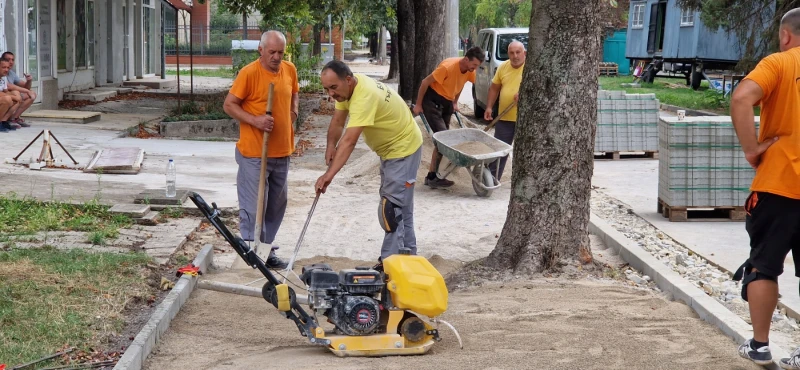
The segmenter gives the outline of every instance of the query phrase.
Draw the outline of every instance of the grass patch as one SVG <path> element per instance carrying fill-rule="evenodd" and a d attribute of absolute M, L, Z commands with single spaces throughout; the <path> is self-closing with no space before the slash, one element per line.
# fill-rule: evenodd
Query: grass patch
<path fill-rule="evenodd" d="M 106 238 L 115 238 L 118 234 L 119 229 L 130 226 L 132 222 L 130 218 L 123 215 L 109 213 L 109 206 L 101 205 L 95 200 L 82 204 L 71 204 L 59 202 L 46 202 L 29 198 L 19 198 L 13 192 L 6 195 L 0 195 L 0 235 L 11 236 L 30 235 L 44 231 L 81 231 L 96 234 L 101 234 Z"/>
<path fill-rule="evenodd" d="M 161 211 L 160 210 L 160 214 L 167 218 L 182 218 L 184 215 L 185 211 L 180 207 L 167 207 Z"/>
<path fill-rule="evenodd" d="M 208 77 L 234 78 L 234 70 L 230 67 L 223 66 L 221 67 L 212 69 L 202 68 L 194 69 L 193 76 Z M 181 76 L 190 76 L 190 69 L 180 68 Z M 177 69 L 167 69 L 167 75 L 177 75 Z"/>
<path fill-rule="evenodd" d="M 121 331 L 124 325 L 123 311 L 131 302 L 147 302 L 153 295 L 154 289 L 147 283 L 153 273 L 146 265 L 152 260 L 143 253 L 120 254 L 116 253 L 91 253 L 79 250 L 61 251 L 50 248 L 34 249 L 14 249 L 0 253 L 0 361 L 11 366 L 36 359 L 55 352 L 66 345 L 76 347 L 83 350 L 96 349 L 106 343 L 110 335 Z"/>
<path fill-rule="evenodd" d="M 724 97 L 721 93 L 709 88 L 707 81 L 703 81 L 699 90 L 695 91 L 685 84 L 685 80 L 666 78 L 656 78 L 652 84 L 643 83 L 640 88 L 633 88 L 620 86 L 624 83 L 632 83 L 634 76 L 619 76 L 615 77 L 601 76 L 599 82 L 602 89 L 607 90 L 623 90 L 631 94 L 643 94 L 654 93 L 657 99 L 662 103 L 690 109 L 711 111 L 718 114 L 729 115 L 730 101 L 729 97 Z"/>

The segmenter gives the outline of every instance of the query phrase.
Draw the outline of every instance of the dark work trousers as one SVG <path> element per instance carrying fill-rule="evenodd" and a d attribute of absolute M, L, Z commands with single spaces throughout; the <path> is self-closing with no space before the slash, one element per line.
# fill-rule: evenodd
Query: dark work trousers
<path fill-rule="evenodd" d="M 496 124 L 494 137 L 512 146 L 515 132 L 515 122 L 500 120 Z M 508 155 L 496 161 L 492 162 L 489 166 L 491 173 L 496 177 L 498 181 L 501 179 L 508 157 Z M 499 161 L 499 173 L 497 168 Z"/>

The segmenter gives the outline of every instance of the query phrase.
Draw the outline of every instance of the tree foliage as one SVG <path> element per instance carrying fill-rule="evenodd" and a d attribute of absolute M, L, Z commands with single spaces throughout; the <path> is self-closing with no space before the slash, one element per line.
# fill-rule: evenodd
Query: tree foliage
<path fill-rule="evenodd" d="M 679 0 L 679 4 L 682 8 L 693 9 L 700 12 L 700 18 L 706 27 L 713 29 L 722 29 L 738 38 L 743 56 L 737 66 L 737 70 L 744 72 L 753 68 L 761 58 L 778 50 L 777 35 L 781 18 L 787 11 L 800 6 L 800 0 Z"/>

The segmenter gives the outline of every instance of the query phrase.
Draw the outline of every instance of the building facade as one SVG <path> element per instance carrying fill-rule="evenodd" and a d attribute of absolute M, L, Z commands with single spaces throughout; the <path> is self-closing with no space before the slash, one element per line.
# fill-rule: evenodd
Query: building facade
<path fill-rule="evenodd" d="M 119 86 L 125 81 L 162 75 L 163 67 L 162 31 L 163 9 L 172 7 L 163 0 L 0 0 L 0 49 L 13 52 L 16 56 L 16 70 L 19 74 L 28 73 L 33 77 L 33 89 L 38 92 L 37 106 L 42 109 L 55 109 L 65 93 L 83 90 L 99 86 Z"/>

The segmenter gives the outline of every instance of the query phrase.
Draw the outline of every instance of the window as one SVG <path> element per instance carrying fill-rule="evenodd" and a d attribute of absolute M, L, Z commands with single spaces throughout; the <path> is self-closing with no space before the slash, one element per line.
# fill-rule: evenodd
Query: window
<path fill-rule="evenodd" d="M 508 45 L 514 41 L 518 41 L 522 43 L 527 51 L 528 45 L 528 34 L 503 34 L 498 36 L 498 40 L 497 44 L 496 57 L 497 60 L 504 61 L 508 60 Z"/>
<path fill-rule="evenodd" d="M 94 0 L 77 0 L 75 4 L 75 63 L 76 67 L 83 67 L 92 66 L 94 61 L 94 40 L 95 36 L 94 27 Z"/>
<path fill-rule="evenodd" d="M 632 28 L 639 29 L 643 28 L 644 18 L 645 4 L 634 4 L 631 19 L 632 23 Z"/>
<path fill-rule="evenodd" d="M 693 26 L 694 16 L 694 11 L 691 9 L 682 9 L 681 14 L 681 26 Z"/>

